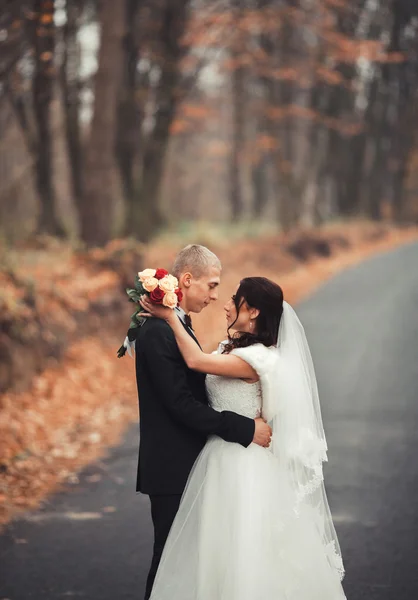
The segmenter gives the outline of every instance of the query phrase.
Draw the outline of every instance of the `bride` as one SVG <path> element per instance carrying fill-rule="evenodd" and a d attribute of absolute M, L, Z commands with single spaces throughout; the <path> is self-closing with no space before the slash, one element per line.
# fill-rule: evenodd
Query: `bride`
<path fill-rule="evenodd" d="M 210 404 L 219 411 L 230 410 L 252 418 L 263 416 L 274 429 L 271 447 L 265 448 L 252 444 L 245 448 L 213 436 L 209 438 L 193 467 L 176 517 L 167 540 L 150 600 L 343 600 L 345 596 L 341 583 L 344 573 L 341 554 L 324 487 L 322 463 L 327 460 L 327 448 L 322 422 L 315 373 L 304 330 L 294 310 L 284 301 L 281 288 L 270 280 L 260 277 L 250 277 L 242 280 L 236 293 L 225 306 L 229 340 L 220 344 L 216 353 L 205 355 L 187 333 L 174 311 L 154 304 L 145 297 L 140 301 L 148 316 L 164 318 L 172 328 L 184 359 L 190 368 L 207 374 L 206 383 Z"/>

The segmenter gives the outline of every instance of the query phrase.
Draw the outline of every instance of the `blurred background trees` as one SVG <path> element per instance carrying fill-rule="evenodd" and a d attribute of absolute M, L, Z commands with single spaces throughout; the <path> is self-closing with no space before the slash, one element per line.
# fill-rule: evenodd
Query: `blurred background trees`
<path fill-rule="evenodd" d="M 316 226 L 333 219 L 360 216 L 377 220 L 416 221 L 418 217 L 418 137 L 418 7 L 413 0 L 93 0 L 1 0 L 0 9 L 0 236 L 9 243 L 38 233 L 79 238 L 89 246 L 102 245 L 112 238 L 129 235 L 146 242 L 162 227 L 186 221 L 275 221 L 279 230 L 302 226 Z"/>

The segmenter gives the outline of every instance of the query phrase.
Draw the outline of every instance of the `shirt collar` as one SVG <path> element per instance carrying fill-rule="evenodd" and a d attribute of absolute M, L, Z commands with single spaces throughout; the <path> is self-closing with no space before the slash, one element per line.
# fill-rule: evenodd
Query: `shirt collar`
<path fill-rule="evenodd" d="M 181 321 L 185 324 L 185 321 L 186 313 L 183 308 L 182 308 L 179 306 L 175 308 L 175 310 L 177 314 Z"/>

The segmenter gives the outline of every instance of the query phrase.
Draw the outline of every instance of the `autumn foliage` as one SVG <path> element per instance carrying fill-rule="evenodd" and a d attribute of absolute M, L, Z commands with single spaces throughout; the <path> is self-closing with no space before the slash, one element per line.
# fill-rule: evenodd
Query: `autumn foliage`
<path fill-rule="evenodd" d="M 417 7 L 409 0 L 397 0 L 377 10 L 373 3 L 342 0 L 316 0 L 312 3 L 271 0 L 217 2 L 178 0 L 111 1 L 77 0 L 62 5 L 49 0 L 16 0 L 0 16 L 0 122 L 0 162 L 3 166 L 0 188 L 1 233 L 7 240 L 24 239 L 33 232 L 80 238 L 88 245 L 105 245 L 111 238 L 126 234 L 146 242 L 165 224 L 202 218 L 215 221 L 255 218 L 276 221 L 279 229 L 322 224 L 336 218 L 359 215 L 378 220 L 389 217 L 398 221 L 416 220 L 415 169 L 417 114 Z"/>

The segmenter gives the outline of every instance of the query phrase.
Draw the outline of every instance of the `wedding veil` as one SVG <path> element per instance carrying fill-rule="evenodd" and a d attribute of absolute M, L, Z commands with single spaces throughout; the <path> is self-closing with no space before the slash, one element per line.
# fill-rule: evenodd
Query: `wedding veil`
<path fill-rule="evenodd" d="M 324 487 L 323 462 L 327 460 L 327 446 L 322 421 L 316 377 L 311 355 L 303 326 L 289 303 L 285 302 L 279 330 L 277 347 L 278 358 L 274 384 L 269 389 L 275 393 L 269 395 L 268 419 L 273 428 L 273 436 L 271 449 L 287 472 L 294 497 L 294 513 L 296 518 L 303 511 L 309 511 L 311 521 L 320 535 L 329 562 L 342 579 L 345 574 L 339 545 Z"/>

